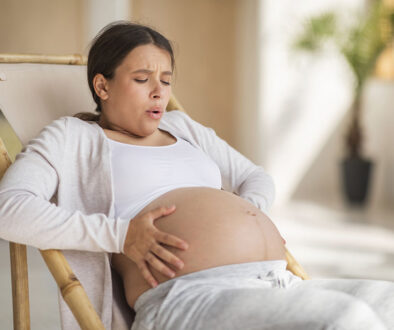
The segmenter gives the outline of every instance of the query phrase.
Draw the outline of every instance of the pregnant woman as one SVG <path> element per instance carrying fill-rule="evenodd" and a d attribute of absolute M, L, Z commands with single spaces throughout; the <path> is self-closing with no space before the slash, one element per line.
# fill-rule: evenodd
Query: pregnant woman
<path fill-rule="evenodd" d="M 180 111 L 165 112 L 171 93 L 171 80 L 174 68 L 173 52 L 167 39 L 151 28 L 126 22 L 117 22 L 106 27 L 93 41 L 88 58 L 88 83 L 97 106 L 97 115 L 81 113 L 73 117 L 63 117 L 44 128 L 38 137 L 30 142 L 7 172 L 0 185 L 0 236 L 8 240 L 31 245 L 42 249 L 53 248 L 62 249 L 71 266 L 85 288 L 106 329 L 130 329 L 132 310 L 137 312 L 131 329 L 384 329 L 393 328 L 394 286 L 392 282 L 359 280 L 325 280 L 303 281 L 286 270 L 284 240 L 265 213 L 273 202 L 274 189 L 272 181 L 262 168 L 255 165 L 218 137 L 212 129 L 202 126 Z M 62 327 L 67 330 L 79 328 L 60 297 Z M 119 291 L 117 277 L 112 268 L 120 275 L 124 287 Z"/>

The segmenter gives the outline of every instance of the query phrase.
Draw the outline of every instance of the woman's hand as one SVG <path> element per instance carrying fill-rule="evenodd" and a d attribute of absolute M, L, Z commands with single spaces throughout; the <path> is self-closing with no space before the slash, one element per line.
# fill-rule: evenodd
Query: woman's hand
<path fill-rule="evenodd" d="M 154 221 L 159 218 L 173 213 L 176 209 L 175 205 L 168 207 L 159 207 L 133 218 L 130 222 L 123 249 L 126 256 L 136 263 L 144 278 L 152 287 L 156 287 L 158 283 L 151 273 L 147 265 L 147 262 L 154 268 L 163 274 L 169 277 L 174 277 L 175 273 L 160 260 L 161 259 L 182 270 L 184 263 L 176 256 L 163 247 L 161 243 L 181 249 L 185 250 L 189 247 L 186 242 L 172 235 L 158 230 L 154 225 Z"/>

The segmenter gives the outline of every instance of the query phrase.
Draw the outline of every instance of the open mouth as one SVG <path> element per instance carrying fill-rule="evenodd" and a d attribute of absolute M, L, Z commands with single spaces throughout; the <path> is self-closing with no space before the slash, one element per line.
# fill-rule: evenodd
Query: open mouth
<path fill-rule="evenodd" d="M 161 113 L 163 112 L 161 108 L 157 107 L 153 107 L 155 108 L 152 108 L 146 111 L 149 112 L 154 113 L 158 114 L 156 113 Z"/>
<path fill-rule="evenodd" d="M 151 118 L 155 119 L 159 119 L 162 115 L 162 111 L 158 110 L 151 110 L 147 111 L 147 112 Z"/>

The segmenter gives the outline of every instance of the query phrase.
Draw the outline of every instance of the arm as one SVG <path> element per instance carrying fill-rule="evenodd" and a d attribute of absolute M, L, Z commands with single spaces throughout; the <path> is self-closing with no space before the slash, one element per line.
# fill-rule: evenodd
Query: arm
<path fill-rule="evenodd" d="M 190 138 L 196 142 L 216 163 L 219 167 L 222 178 L 222 185 L 224 190 L 232 192 L 249 201 L 262 211 L 267 212 L 273 203 L 275 195 L 275 189 L 272 177 L 264 171 L 262 167 L 256 165 L 232 147 L 225 141 L 216 135 L 215 131 L 211 128 L 206 127 L 193 120 L 186 113 L 179 111 L 171 111 L 173 118 L 176 122 L 177 127 L 190 132 Z"/>
<path fill-rule="evenodd" d="M 7 240 L 29 245 L 42 249 L 54 248 L 59 249 L 69 249 L 93 251 L 121 252 L 128 226 L 129 220 L 108 218 L 105 214 L 99 213 L 87 215 L 77 210 L 69 210 L 57 206 L 49 201 L 56 195 L 62 169 L 66 141 L 67 118 L 61 118 L 44 128 L 38 137 L 32 140 L 22 151 L 7 171 L 0 184 L 0 237 Z"/>

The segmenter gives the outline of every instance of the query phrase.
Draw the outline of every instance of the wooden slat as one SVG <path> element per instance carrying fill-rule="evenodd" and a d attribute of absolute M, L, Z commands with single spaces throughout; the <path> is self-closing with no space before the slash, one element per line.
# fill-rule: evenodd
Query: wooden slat
<path fill-rule="evenodd" d="M 27 254 L 25 245 L 18 244 L 10 242 L 9 246 L 10 250 L 11 277 L 13 309 L 13 314 L 14 330 L 30 330 L 30 315 L 29 300 L 28 277 Z M 0 179 L 2 178 L 8 168 L 11 164 L 11 161 L 2 139 L 0 137 Z"/>
<path fill-rule="evenodd" d="M 57 283 L 58 286 L 65 301 L 70 308 L 82 330 L 96 330 L 105 329 L 98 315 L 94 309 L 86 293 L 81 284 L 73 273 L 67 261 L 62 253 L 57 250 L 39 250 L 49 269 Z"/>
<path fill-rule="evenodd" d="M 61 55 L 54 55 L 32 54 L 14 54 L 0 53 L 0 63 L 32 63 L 55 64 L 59 64 L 82 65 L 86 65 L 87 61 L 86 57 L 79 54 Z"/>
<path fill-rule="evenodd" d="M 5 145 L 2 139 L 0 137 L 0 181 L 8 168 L 11 164 L 12 163 L 8 153 L 6 149 Z"/>
<path fill-rule="evenodd" d="M 10 242 L 9 246 L 10 248 L 11 273 L 13 308 L 13 318 L 14 330 L 30 330 L 30 315 L 29 298 L 28 277 L 27 256 L 26 247 L 27 246 Z"/>
<path fill-rule="evenodd" d="M 288 263 L 287 268 L 290 271 L 295 275 L 298 276 L 304 280 L 309 280 L 310 278 L 306 272 L 303 268 L 296 260 L 293 256 L 288 250 L 286 247 L 286 259 Z"/>

